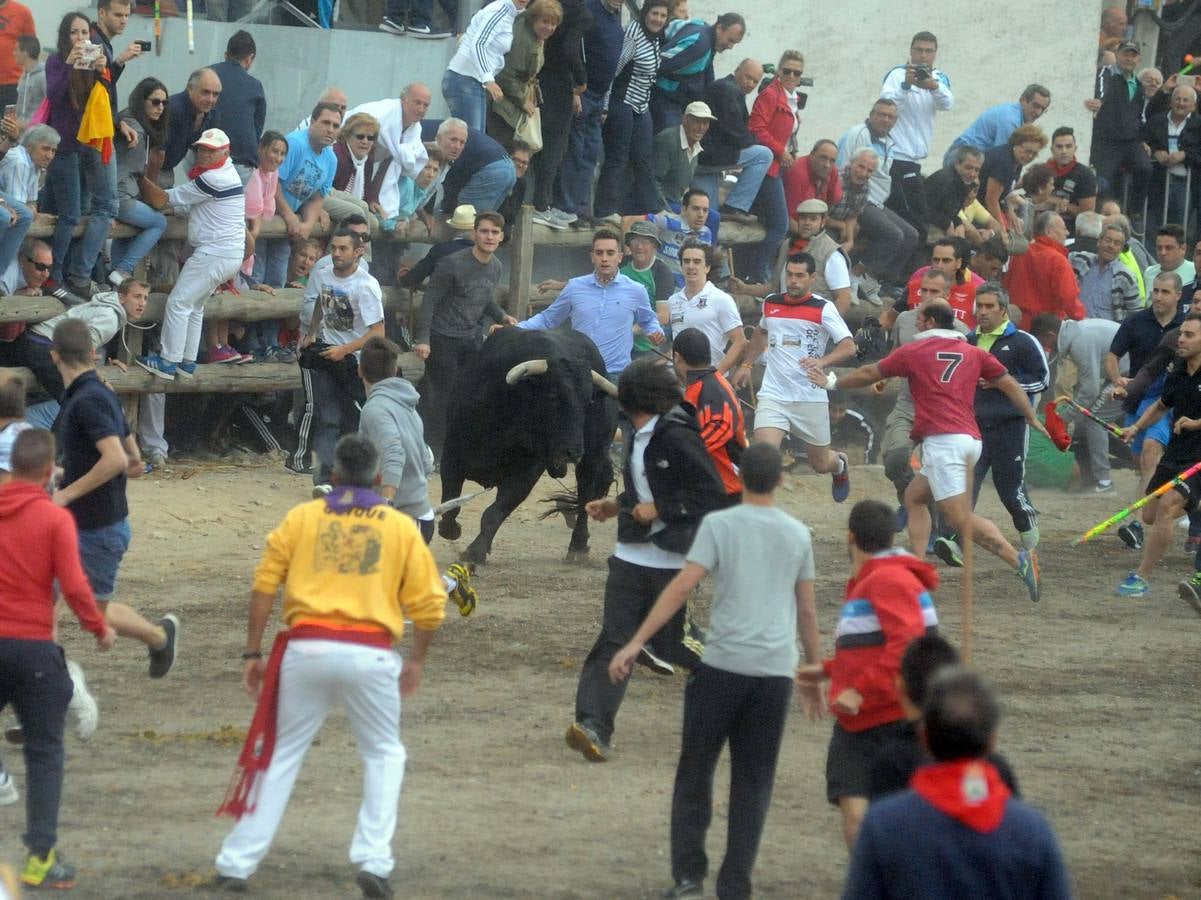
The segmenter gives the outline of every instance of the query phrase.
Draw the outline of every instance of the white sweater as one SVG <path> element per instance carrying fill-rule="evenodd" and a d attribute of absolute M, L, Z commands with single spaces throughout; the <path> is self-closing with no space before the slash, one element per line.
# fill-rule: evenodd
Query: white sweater
<path fill-rule="evenodd" d="M 897 121 L 890 133 L 894 143 L 894 158 L 905 161 L 920 162 L 928 156 L 933 130 L 936 111 L 950 110 L 954 103 L 949 77 L 940 70 L 934 69 L 932 74 L 939 87 L 933 91 L 905 84 L 906 66 L 896 66 L 888 73 L 883 82 L 880 97 L 894 101 L 897 105 Z"/>
<path fill-rule="evenodd" d="M 505 63 L 505 55 L 511 47 L 513 22 L 519 10 L 510 0 L 499 0 L 484 7 L 473 16 L 455 54 L 447 66 L 449 70 L 474 79 L 482 84 L 493 80 Z"/>
<path fill-rule="evenodd" d="M 245 240 L 245 195 L 239 176 L 228 157 L 220 167 L 202 172 L 194 179 L 167 191 L 170 206 L 186 208 L 188 217 L 188 241 L 196 249 L 213 255 L 241 260 L 244 254 Z"/>

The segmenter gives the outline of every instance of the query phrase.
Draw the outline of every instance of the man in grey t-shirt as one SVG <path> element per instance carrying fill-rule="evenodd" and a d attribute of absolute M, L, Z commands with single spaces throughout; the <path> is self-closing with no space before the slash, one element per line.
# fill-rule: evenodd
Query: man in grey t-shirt
<path fill-rule="evenodd" d="M 415 352 L 425 363 L 425 373 L 419 385 L 421 396 L 418 411 L 424 423 L 426 439 L 436 456 L 440 456 L 444 437 L 447 398 L 460 369 L 479 349 L 479 329 L 485 318 L 499 324 L 515 325 L 517 320 L 505 314 L 493 298 L 502 274 L 502 265 L 494 255 L 503 237 L 504 218 L 496 212 L 481 212 L 476 215 L 472 247 L 449 254 L 437 262 L 416 317 Z"/>
<path fill-rule="evenodd" d="M 728 740 L 732 751 L 727 851 L 717 878 L 717 896 L 751 896 L 751 874 L 769 805 L 777 758 L 798 661 L 796 642 L 798 627 L 807 660 L 815 663 L 821 656 L 814 595 L 814 565 L 809 531 L 804 525 L 774 506 L 774 492 L 781 482 L 782 462 L 778 449 L 761 442 L 743 452 L 740 469 L 744 491 L 741 505 L 705 516 L 680 573 L 667 585 L 635 636 L 610 662 L 610 675 L 615 682 L 628 677 L 643 645 L 675 614 L 707 573 L 714 573 L 714 601 L 704 653 L 686 688 L 682 744 L 672 800 L 671 847 L 673 886 L 664 896 L 680 897 L 701 896 L 706 873 L 705 834 L 711 815 L 713 777 L 722 748 Z M 804 688 L 799 697 L 810 719 L 821 718 L 822 702 L 815 688 Z"/>

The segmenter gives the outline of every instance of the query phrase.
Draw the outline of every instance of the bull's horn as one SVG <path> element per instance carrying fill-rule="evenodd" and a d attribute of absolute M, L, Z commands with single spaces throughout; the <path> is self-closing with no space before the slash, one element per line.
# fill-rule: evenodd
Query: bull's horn
<path fill-rule="evenodd" d="M 610 396 L 616 398 L 618 395 L 618 389 L 614 384 L 599 373 L 593 370 L 591 376 L 594 387 L 599 388 Z"/>
<path fill-rule="evenodd" d="M 547 360 L 543 359 L 535 359 L 520 363 L 509 370 L 505 379 L 507 384 L 513 385 L 524 378 L 529 376 L 545 374 L 549 368 Z"/>

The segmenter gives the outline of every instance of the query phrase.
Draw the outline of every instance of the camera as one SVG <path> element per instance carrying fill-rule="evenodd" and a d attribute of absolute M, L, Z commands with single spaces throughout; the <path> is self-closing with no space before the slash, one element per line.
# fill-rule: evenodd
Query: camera
<path fill-rule="evenodd" d="M 811 77 L 801 77 L 799 80 L 799 87 L 814 87 L 814 79 Z"/>
<path fill-rule="evenodd" d="M 914 66 L 914 77 L 916 81 L 922 81 L 929 80 L 932 76 L 932 72 L 930 68 L 925 66 Z"/>
<path fill-rule="evenodd" d="M 133 42 L 144 52 L 147 52 L 151 50 L 151 42 L 147 40 L 138 40 Z"/>

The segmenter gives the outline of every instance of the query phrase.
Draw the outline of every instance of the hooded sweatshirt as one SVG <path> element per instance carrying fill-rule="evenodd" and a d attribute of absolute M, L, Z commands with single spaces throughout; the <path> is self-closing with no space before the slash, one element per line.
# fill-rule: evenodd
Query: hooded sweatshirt
<path fill-rule="evenodd" d="M 895 686 L 902 656 L 912 639 L 937 631 L 938 620 L 931 593 L 938 586 L 939 576 L 933 567 L 902 549 L 893 548 L 872 556 L 848 583 L 836 634 L 835 656 L 823 663 L 830 680 L 829 697 L 831 704 L 845 689 L 854 688 L 862 697 L 862 703 L 855 716 L 834 711 L 839 723 L 846 731 L 855 732 L 901 720 L 905 717 Z"/>
<path fill-rule="evenodd" d="M 87 325 L 94 347 L 98 349 L 106 346 L 118 332 L 122 331 L 127 321 L 127 315 L 116 291 L 96 293 L 88 302 L 69 308 L 66 312 L 39 323 L 30 326 L 30 331 L 48 340 L 52 339 L 55 327 L 61 322 L 67 319 L 80 319 Z"/>
<path fill-rule="evenodd" d="M 105 634 L 105 621 L 96 604 L 93 593 L 80 561 L 76 528 L 71 512 L 55 505 L 42 486 L 28 481 L 14 480 L 0 486 L 0 638 L 46 641 L 53 640 L 54 608 L 53 582 L 57 580 L 68 603 L 86 630 L 98 636 Z"/>
<path fill-rule="evenodd" d="M 397 487 L 393 507 L 417 520 L 433 513 L 428 496 L 428 473 L 422 423 L 417 413 L 418 392 L 410 382 L 400 377 L 392 377 L 379 382 L 370 387 L 360 415 L 360 431 L 372 441 L 380 451 L 380 471 L 382 484 Z"/>

